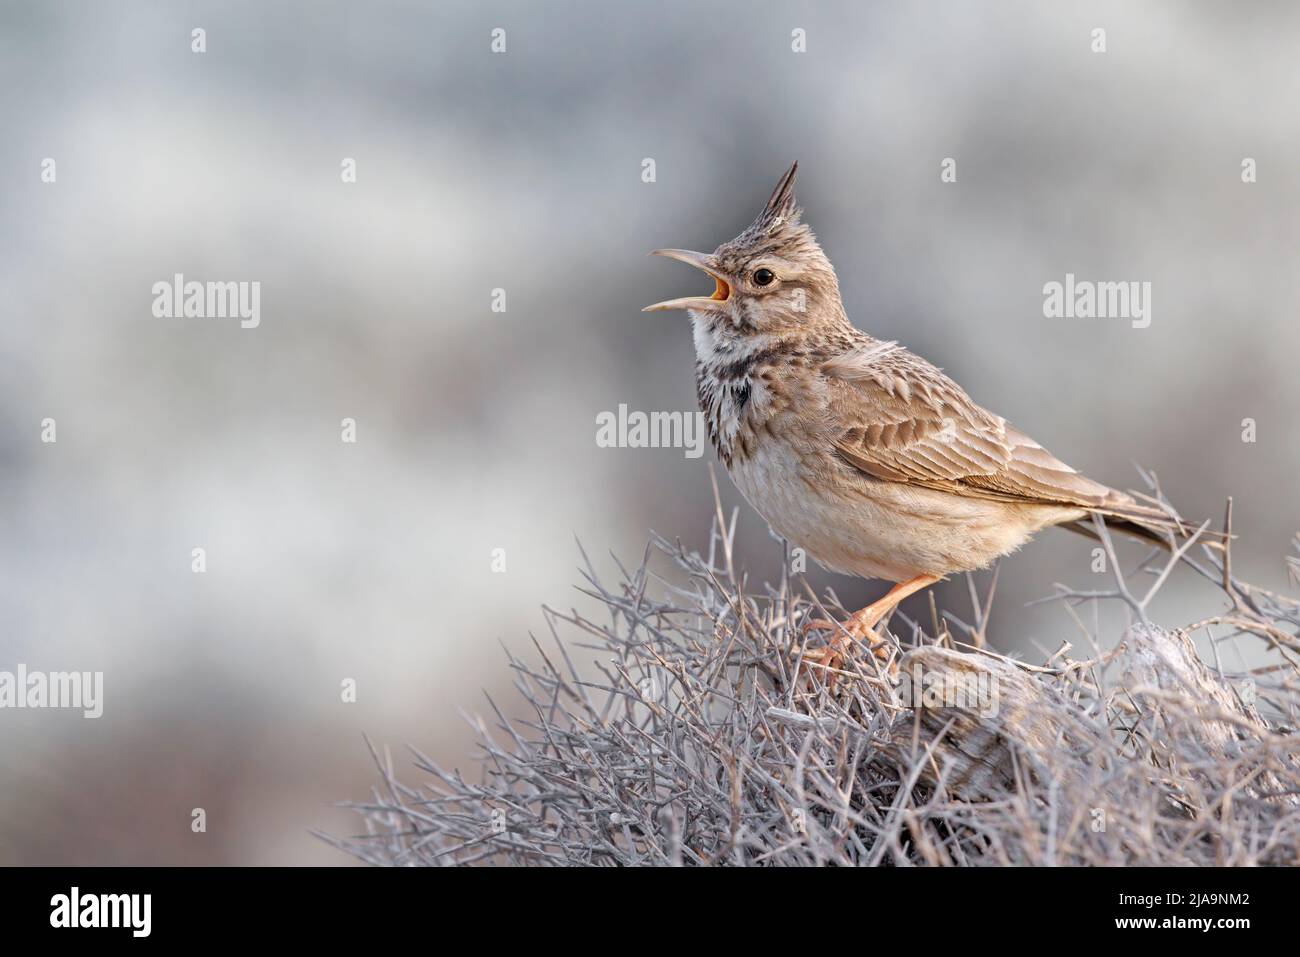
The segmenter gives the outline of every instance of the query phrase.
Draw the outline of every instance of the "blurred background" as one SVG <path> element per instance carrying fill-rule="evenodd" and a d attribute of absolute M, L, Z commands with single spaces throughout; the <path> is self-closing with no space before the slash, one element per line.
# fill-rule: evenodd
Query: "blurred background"
<path fill-rule="evenodd" d="M 656 246 L 711 249 L 749 223 L 790 161 L 800 160 L 799 200 L 838 270 L 849 314 L 863 330 L 911 346 L 1078 469 L 1118 487 L 1139 486 L 1134 460 L 1153 470 L 1184 515 L 1221 517 L 1225 496 L 1236 496 L 1234 571 L 1261 586 L 1287 587 L 1283 558 L 1300 523 L 1297 354 L 1300 10 L 1282 3 L 951 3 L 0 3 L 0 669 L 104 671 L 104 717 L 57 711 L 0 711 L 0 864 L 348 864 L 307 830 L 351 834 L 357 822 L 333 802 L 365 798 L 375 777 L 361 735 L 475 772 L 459 709 L 483 710 L 483 690 L 510 699 L 501 643 L 526 655 L 544 604 L 579 605 L 576 537 L 611 574 L 613 553 L 635 563 L 650 529 L 704 548 L 712 509 L 708 453 L 596 447 L 596 415 L 605 410 L 694 410 L 693 349 L 684 314 L 640 314 L 640 306 L 708 286 L 686 267 L 645 257 Z M 1034 657 L 1078 633 L 1059 606 L 1024 607 L 1058 581 L 1098 588 L 1085 539 L 1049 531 L 1004 565 L 990 634 L 996 647 Z M 1083 279 L 1152 282 L 1152 322 L 1044 319 L 1042 286 L 1069 272 Z M 152 317 L 153 282 L 186 279 L 261 282 L 261 325 Z M 1181 573 L 1161 595 L 1154 617 L 1174 625 L 1218 609 L 1218 595 Z M 781 547 L 746 506 L 739 551 L 753 579 L 776 574 Z M 811 571 L 810 583 L 864 603 L 884 587 Z M 942 587 L 939 603 L 966 617 L 970 604 L 961 581 Z M 957 159 L 957 183 L 939 182 L 944 157 Z M 357 443 L 340 442 L 342 418 L 357 420 Z M 57 444 L 40 442 L 42 419 L 57 420 Z M 207 549 L 207 573 L 191 572 L 192 548 Z M 1241 182 L 1244 157 L 1258 161 L 1258 183 Z M 206 29 L 207 52 L 191 53 L 192 29 Z M 57 182 L 41 182 L 42 159 L 56 159 Z M 207 810 L 206 834 L 189 828 L 196 807 Z M 357 182 L 340 180 L 345 157 L 356 159 Z M 793 29 L 806 30 L 806 53 L 791 51 Z M 1257 442 L 1242 442 L 1244 418 L 1257 421 Z M 339 683 L 351 678 L 358 701 L 342 702 Z M 1105 28 L 1107 53 L 1091 51 L 1096 27 Z M 490 310 L 495 288 L 506 289 L 506 312 Z M 744 504 L 722 476 L 725 505 Z"/>

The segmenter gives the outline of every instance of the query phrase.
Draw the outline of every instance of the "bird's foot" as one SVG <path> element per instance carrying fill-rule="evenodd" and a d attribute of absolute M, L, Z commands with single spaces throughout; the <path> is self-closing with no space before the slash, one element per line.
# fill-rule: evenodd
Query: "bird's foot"
<path fill-rule="evenodd" d="M 877 658 L 887 663 L 891 679 L 897 675 L 897 666 L 893 656 L 894 646 L 879 635 L 875 629 L 898 605 L 904 598 L 938 581 L 938 576 L 923 574 L 896 585 L 883 597 L 853 614 L 842 624 L 824 619 L 817 619 L 804 623 L 804 633 L 816 629 L 831 630 L 835 636 L 828 647 L 820 651 L 805 654 L 804 659 L 822 667 L 837 669 L 829 672 L 827 684 L 833 687 L 833 680 L 853 641 L 865 641 Z"/>
<path fill-rule="evenodd" d="M 827 630 L 833 633 L 829 643 L 825 648 L 806 650 L 803 656 L 804 663 L 811 665 L 823 673 L 826 686 L 833 690 L 837 677 L 847 674 L 844 667 L 856 642 L 863 642 L 882 663 L 890 663 L 894 650 L 891 642 L 877 634 L 874 627 L 882 616 L 868 613 L 874 611 L 869 608 L 857 613 L 842 623 L 824 619 L 817 619 L 806 622 L 803 627 L 804 634 L 814 630 Z"/>

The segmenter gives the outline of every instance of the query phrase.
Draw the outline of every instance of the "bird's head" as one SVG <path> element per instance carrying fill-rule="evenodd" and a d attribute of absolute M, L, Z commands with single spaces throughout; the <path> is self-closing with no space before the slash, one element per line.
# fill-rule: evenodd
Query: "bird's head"
<path fill-rule="evenodd" d="M 797 162 L 784 174 L 761 213 L 744 231 L 709 254 L 679 249 L 658 249 L 652 253 L 694 265 L 714 279 L 715 287 L 712 295 L 678 298 L 647 306 L 643 311 L 688 310 L 694 320 L 731 336 L 780 333 L 845 322 L 835 271 L 808 225 L 801 222 L 802 211 L 795 202 L 794 187 L 798 166 Z"/>

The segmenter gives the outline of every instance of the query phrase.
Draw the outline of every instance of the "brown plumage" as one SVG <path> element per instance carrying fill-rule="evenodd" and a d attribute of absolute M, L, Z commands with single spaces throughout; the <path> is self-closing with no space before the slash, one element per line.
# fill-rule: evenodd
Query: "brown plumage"
<path fill-rule="evenodd" d="M 931 364 L 891 342 L 874 342 L 833 358 L 821 367 L 832 383 L 832 403 L 845 430 L 834 446 L 849 462 L 875 478 L 924 486 L 968 497 L 1015 503 L 1078 507 L 1121 520 L 1123 528 L 1164 543 L 1163 531 L 1188 532 L 1186 526 L 1167 512 L 1137 503 L 1131 496 L 1091 480 L 1064 463 L 1018 429 L 974 403 L 958 385 Z"/>
<path fill-rule="evenodd" d="M 1101 514 L 1121 529 L 1162 544 L 1189 529 L 1175 516 L 1081 475 L 1001 417 L 982 408 L 938 368 L 895 343 L 877 340 L 853 327 L 844 312 L 835 272 L 793 199 L 797 163 L 785 174 L 757 219 L 737 237 L 708 255 L 679 249 L 655 251 L 698 267 L 715 279 L 715 293 L 656 304 L 646 310 L 687 309 L 691 317 L 696 347 L 698 395 L 715 449 L 742 493 L 779 533 L 830 569 L 902 583 L 890 595 L 851 618 L 849 632 L 864 635 L 904 596 L 949 574 L 980 568 L 1014 550 L 1045 525 L 1062 525 L 1086 532 L 1090 515 Z"/>

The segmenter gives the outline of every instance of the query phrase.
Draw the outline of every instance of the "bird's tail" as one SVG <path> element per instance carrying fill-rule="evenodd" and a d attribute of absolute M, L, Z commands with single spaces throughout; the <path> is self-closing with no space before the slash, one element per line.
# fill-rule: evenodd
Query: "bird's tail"
<path fill-rule="evenodd" d="M 1168 508 L 1144 505 L 1125 493 L 1113 492 L 1101 508 L 1093 510 L 1093 514 L 1102 515 L 1108 529 L 1173 550 L 1180 543 L 1198 532 L 1200 525 L 1188 522 Z M 1094 539 L 1100 539 L 1091 517 L 1066 523 L 1061 527 Z M 1222 547 L 1227 538 L 1224 533 L 1205 528 L 1197 540 L 1211 547 Z"/>

